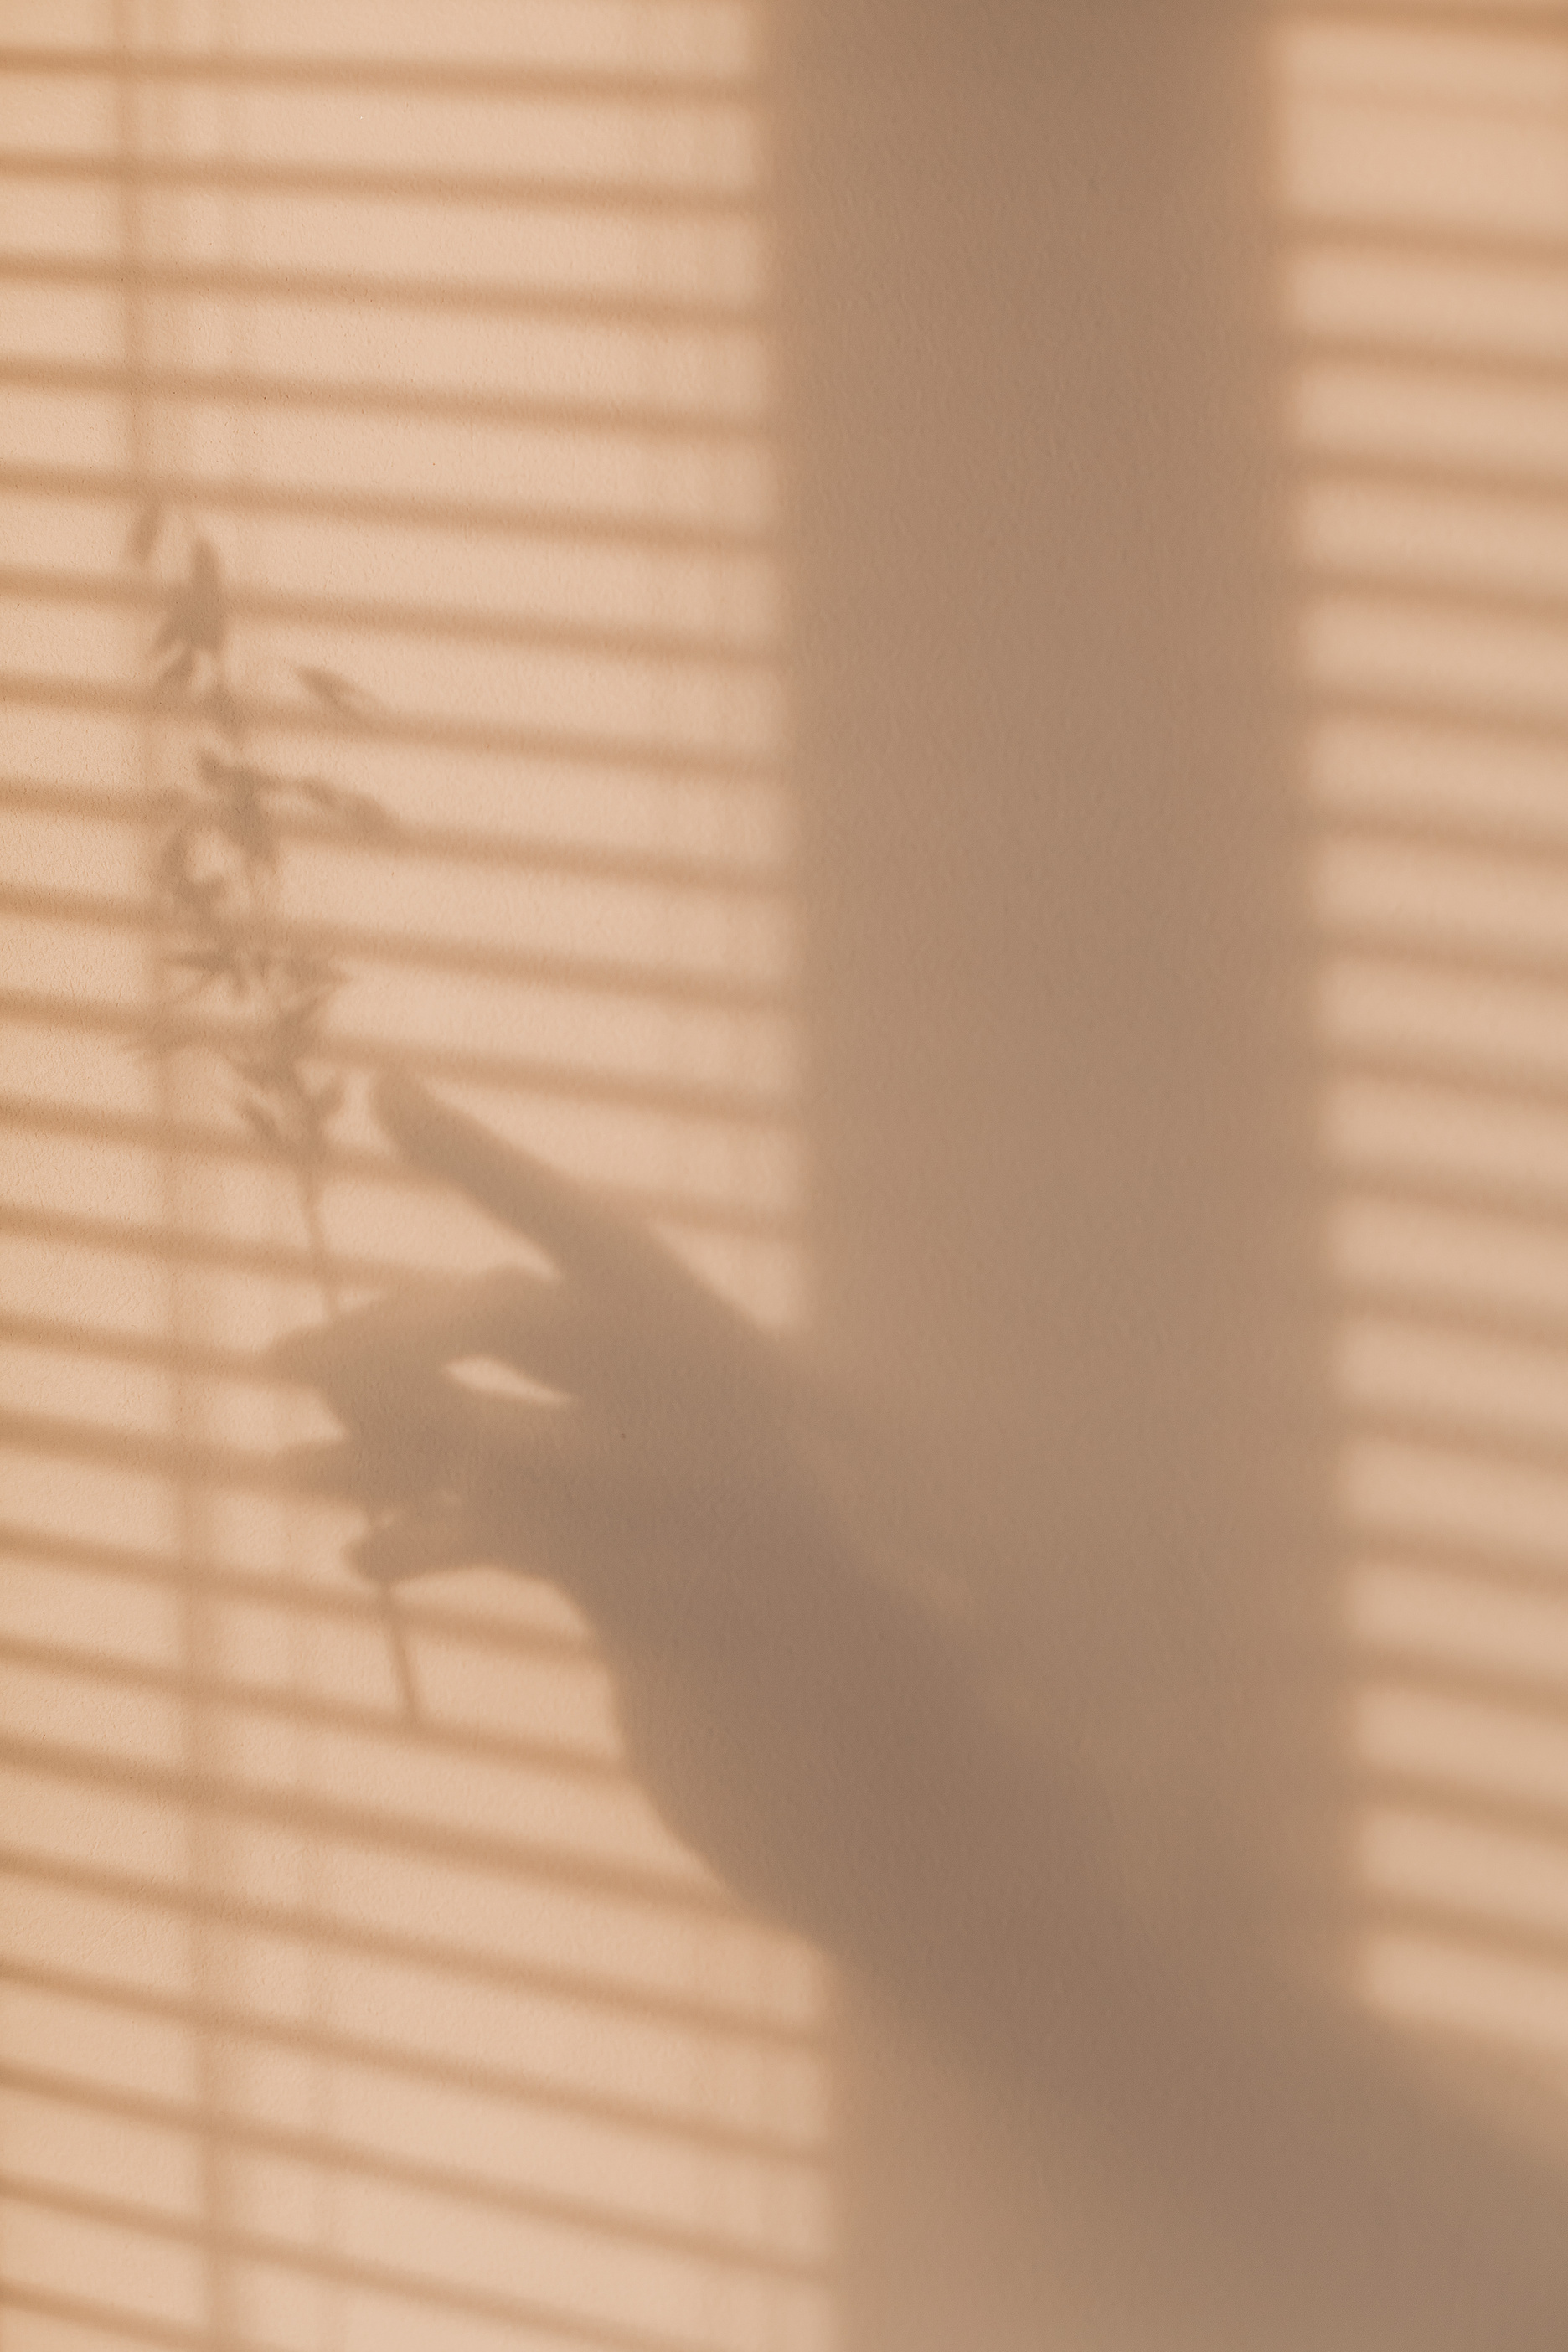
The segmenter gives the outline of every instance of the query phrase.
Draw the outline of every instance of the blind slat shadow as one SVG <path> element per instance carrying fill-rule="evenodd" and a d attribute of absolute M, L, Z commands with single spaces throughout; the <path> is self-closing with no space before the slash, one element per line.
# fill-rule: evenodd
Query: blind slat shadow
<path fill-rule="evenodd" d="M 12 1116 L 17 1097 L 0 1097 L 0 1133 L 25 1130 L 36 1139 L 68 1139 L 157 1150 L 207 1165 L 277 1172 L 277 1159 L 247 1133 L 105 1110 L 89 1104 L 27 1103 L 26 1118 Z M 739 1195 L 731 1185 L 707 1202 L 689 1187 L 677 1191 L 635 1178 L 605 1189 L 626 1209 L 665 1230 L 724 1233 L 759 1241 L 783 1241 L 792 1228 L 787 1205 L 769 1206 Z M 372 1181 L 394 1193 L 417 1193 L 421 1183 L 399 1165 L 378 1155 L 340 1145 L 328 1155 L 323 1164 L 327 1176 Z M 159 1361 L 188 1361 L 194 1370 L 240 1370 L 240 1361 L 222 1348 L 176 1338 Z M 84 1345 L 113 1344 L 111 1335 L 98 1327 L 79 1324 Z M 50 1345 L 66 1345 L 65 1326 L 51 1323 Z M 28 1336 L 20 1318 L 6 1326 L 18 1339 Z M 34 1340 L 44 1338 L 44 1326 L 35 1320 L 31 1328 Z M 48 1226 L 32 1229 L 38 1239 L 52 1237 Z M 374 1261 L 390 1280 L 392 1261 Z M 121 1247 L 111 1240 L 106 1245 L 113 1253 Z"/>
<path fill-rule="evenodd" d="M 820 2065 L 820 2035 L 814 2026 L 777 2019 L 762 2008 L 693 2000 L 628 1967 L 618 1979 L 510 1951 L 488 1952 L 433 1933 L 399 1933 L 308 1907 L 184 1890 L 122 1868 L 47 1856 L 7 1843 L 0 1854 L 20 1887 L 84 1898 L 112 1920 L 229 1927 L 334 1959 L 391 1966 L 427 1986 L 432 2001 L 487 1991 L 509 1992 L 587 2020 L 595 2034 L 608 2022 L 655 2032 L 676 2032 L 715 2052 Z M 615 2064 L 602 2061 L 594 2074 L 556 2053 L 554 2071 L 422 2048 L 410 2038 L 359 2032 L 190 1994 L 163 1993 L 138 1980 L 7 1950 L 4 1973 L 14 1985 L 296 2053 L 327 2057 L 396 2076 L 632 2126 L 674 2143 L 689 2133 L 714 2147 L 784 2152 L 805 2159 L 821 2155 L 827 2142 L 820 2113 L 809 2128 L 780 2112 L 742 2125 L 703 2114 L 701 2093 L 689 2085 L 678 2099 L 649 2090 L 606 2091 L 601 2079 Z"/>
<path fill-rule="evenodd" d="M 512 984 L 574 983 L 583 997 L 634 998 L 676 1013 L 705 1010 L 763 1016 L 788 1004 L 785 978 L 764 968 L 782 960 L 767 937 L 767 918 L 780 915 L 788 901 L 764 886 L 741 896 L 747 923 L 763 930 L 762 950 L 732 947 L 722 936 L 706 953 L 699 941 L 684 971 L 676 958 L 630 945 L 623 961 L 600 953 L 522 951 L 458 938 L 383 931 L 302 919 L 289 926 L 289 943 L 308 953 L 352 960 L 356 974 L 405 967 L 427 977 L 454 973 Z M 741 1120 L 769 1116 L 766 1104 L 788 1103 L 795 1088 L 761 1035 L 732 1039 L 723 1058 L 731 1065 L 707 1076 L 679 1071 L 681 1039 L 678 1031 L 637 1053 L 627 1039 L 619 1063 L 597 1063 L 586 1021 L 577 1054 L 560 1045 L 553 1067 L 549 1052 L 441 1056 L 424 1066 L 419 1045 L 409 1049 L 409 1064 L 477 1073 L 481 1066 L 543 1092 L 574 1087 L 586 1097 L 603 1090 L 611 1076 L 628 1101 L 647 1098 L 686 1108 L 711 1102 Z M 64 932 L 144 935 L 156 919 L 143 904 L 72 892 L 0 892 L 0 915 Z M 244 1026 L 238 1015 L 190 1011 L 175 997 L 160 1013 L 163 1043 L 216 1045 Z M 114 1005 L 85 996 L 58 1016 L 75 1027 L 132 1026 Z M 374 1061 L 379 1049 L 373 1034 L 344 1028 L 333 1044 L 350 1062 Z M 13 987 L 4 999 L 17 1019 L 35 1003 L 40 1021 L 52 1018 L 45 992 Z M 703 906 L 700 885 L 672 914 L 742 913 L 716 894 Z M 556 877 L 542 858 L 531 877 L 543 891 Z M 160 1032 L 142 1015 L 143 1044 L 156 1045 Z M 21 936 L 12 932 L 13 952 L 21 962 Z M 390 1040 L 381 1052 L 397 1053 Z"/>
<path fill-rule="evenodd" d="M 170 508 L 195 507 L 215 515 L 302 517 L 322 521 L 437 530 L 484 545 L 523 534 L 569 538 L 574 544 L 617 550 L 767 547 L 776 527 L 769 516 L 730 510 L 700 519 L 641 511 L 630 516 L 572 509 L 569 502 L 504 495 L 487 502 L 429 492 L 408 494 L 386 487 L 357 488 L 321 482 L 234 480 L 216 469 L 209 478 L 165 466 L 135 472 L 106 461 L 97 465 L 7 464 L 0 473 L 0 489 L 124 503 L 127 511 L 149 497 Z"/>
<path fill-rule="evenodd" d="M 632 729 L 595 732 L 590 721 L 576 730 L 482 723 L 437 716 L 378 716 L 373 729 L 287 703 L 263 700 L 247 708 L 247 717 L 258 733 L 314 740 L 372 740 L 466 752 L 505 752 L 521 759 L 592 761 L 637 757 L 648 780 L 676 782 L 691 776 L 749 781 L 776 776 L 776 758 L 741 738 L 719 750 L 698 738 L 683 740 L 674 727 L 668 736 Z M 68 679 L 42 674 L 0 671 L 0 705 L 79 715 L 100 715 L 133 719 L 167 716 L 143 688 L 96 679 Z"/>
<path fill-rule="evenodd" d="M 640 1909 L 654 1918 L 740 1916 L 734 1898 L 676 1849 L 663 1866 L 601 1859 L 567 1843 L 515 1836 L 368 1803 L 314 1795 L 258 1779 L 146 1761 L 126 1751 L 100 1750 L 62 1739 L 0 1736 L 0 1767 L 126 1798 L 149 1800 L 190 1817 L 209 1814 L 240 1824 L 279 1827 L 366 1852 L 504 1874 L 513 1883 L 611 1897 L 628 1917 Z M 247 1708 L 240 1706 L 231 1727 L 237 1743 Z"/>
<path fill-rule="evenodd" d="M 0 73 L 107 80 L 118 86 L 192 82 L 205 87 L 294 88 L 305 90 L 394 91 L 422 99 L 464 96 L 531 101 L 634 102 L 662 126 L 677 111 L 706 112 L 753 127 L 752 105 L 761 85 L 761 57 L 752 55 L 707 69 L 643 55 L 640 70 L 563 71 L 544 62 L 490 56 L 469 65 L 421 45 L 418 56 L 316 53 L 292 57 L 252 48 L 247 51 L 33 47 L 0 44 Z M 755 183 L 749 173 L 743 184 L 752 193 Z"/>
<path fill-rule="evenodd" d="M 294 309 L 358 307 L 372 299 L 384 312 L 454 311 L 513 318 L 542 327 L 601 322 L 606 331 L 620 331 L 626 343 L 645 341 L 648 328 L 677 328 L 683 320 L 701 321 L 709 338 L 721 347 L 738 339 L 719 326 L 766 316 L 758 296 L 716 289 L 638 297 L 633 293 L 463 276 L 437 278 L 395 274 L 391 267 L 351 273 L 261 265 L 124 265 L 120 262 L 0 248 L 0 285 L 41 285 L 52 291 L 91 287 L 122 293 L 131 285 L 145 295 L 247 301 L 281 297 Z"/>
<path fill-rule="evenodd" d="M 121 1582 L 146 1583 L 173 1590 L 212 1584 L 226 1598 L 287 1607 L 289 1612 L 335 1623 L 363 1622 L 367 1596 L 346 1583 L 308 1581 L 291 1570 L 261 1574 L 232 1561 L 179 1556 L 0 1519 L 0 1558 L 31 1557 Z M 464 1611 L 433 1596 L 406 1598 L 401 1612 L 410 1630 L 513 1655 L 584 1660 L 595 1654 L 587 1636 L 574 1625 L 565 1629 L 557 1617 L 521 1622 L 499 1614 L 491 1607 Z"/>
<path fill-rule="evenodd" d="M 697 850 L 681 838 L 678 821 L 674 839 L 650 839 L 633 849 L 566 833 L 545 818 L 529 835 L 398 820 L 397 854 L 443 866 L 480 867 L 553 878 L 668 886 L 674 891 L 721 888 L 727 902 L 743 906 L 755 898 L 776 899 L 788 891 L 789 867 L 773 823 L 763 820 L 742 827 L 739 841 L 721 839 L 710 849 Z M 157 824 L 144 800 L 110 786 L 0 772 L 0 813 L 42 816 L 78 825 L 91 822 L 129 827 L 144 835 Z M 277 835 L 283 843 L 342 845 L 341 835 L 302 815 L 279 815 Z M 722 833 L 725 803 L 744 801 L 746 788 L 728 782 L 702 788 L 718 797 L 719 831 Z M 374 845 L 365 844 L 358 854 L 372 857 Z"/>
<path fill-rule="evenodd" d="M 350 164 L 331 159 L 278 162 L 217 156 L 195 162 L 153 154 L 128 159 L 110 150 L 75 152 L 0 144 L 0 176 L 21 182 L 82 183 L 123 188 L 391 202 L 413 201 L 497 210 L 568 205 L 591 215 L 624 215 L 628 209 L 659 222 L 698 221 L 709 226 L 753 225 L 756 212 L 749 197 L 729 189 L 646 181 L 584 171 L 530 171 L 525 162 L 504 173 L 475 167 L 457 173 L 382 160 Z"/>
<path fill-rule="evenodd" d="M 596 400 L 527 391 L 498 395 L 473 387 L 445 390 L 368 377 L 356 380 L 271 375 L 199 365 L 137 368 L 6 352 L 0 360 L 0 387 L 143 399 L 259 412 L 270 419 L 284 412 L 384 415 L 420 422 L 563 430 L 581 436 L 634 436 L 647 451 L 679 451 L 709 467 L 726 454 L 761 458 L 776 422 L 766 397 L 748 390 L 629 394 L 608 383 Z"/>
<path fill-rule="evenodd" d="M 234 622 L 266 621 L 318 629 L 343 628 L 372 640 L 380 634 L 405 635 L 425 643 L 447 640 L 502 647 L 557 648 L 594 655 L 646 655 L 669 661 L 671 667 L 722 675 L 728 672 L 760 681 L 769 676 L 767 635 L 731 637 L 719 619 L 703 627 L 672 615 L 668 623 L 589 625 L 540 615 L 509 615 L 505 611 L 462 610 L 448 604 L 333 600 L 301 593 L 258 591 L 237 583 L 230 591 L 229 608 Z M 0 595 L 36 604 L 79 606 L 88 611 L 131 610 L 150 616 L 159 610 L 159 596 L 141 583 L 118 577 L 0 565 Z"/>
<path fill-rule="evenodd" d="M 345 2176 L 420 2191 L 497 2215 L 534 2216 L 580 2230 L 590 2238 L 603 2233 L 610 2244 L 625 2240 L 658 2250 L 688 2254 L 747 2271 L 822 2281 L 827 2274 L 820 2257 L 746 2239 L 739 2226 L 731 2233 L 661 2223 L 620 2202 L 603 2207 L 538 2186 L 509 2189 L 482 2174 L 414 2161 L 347 2137 L 289 2130 L 247 2118 L 225 2125 L 226 2147 L 326 2167 Z M 203 2111 L 194 2104 L 77 2082 L 71 2076 L 35 2068 L 0 2065 L 0 2092 L 18 2091 L 100 2116 L 188 2134 L 203 2129 Z"/>
<path fill-rule="evenodd" d="M 18 2315 L 78 2329 L 99 2332 L 110 2342 L 120 2341 L 165 2348 L 165 2352 L 227 2352 L 227 2347 L 217 2330 L 185 2326 L 174 2321 L 164 2321 L 126 2309 L 122 2304 L 51 2292 L 20 2279 L 7 2278 L 5 2304 Z"/>
<path fill-rule="evenodd" d="M 206 2220 L 188 2221 L 130 2200 L 48 2187 L 0 2168 L 0 2201 L 38 2208 L 159 2241 L 221 2255 L 226 2261 L 261 2263 L 278 2271 L 378 2294 L 447 2316 L 486 2320 L 515 2329 L 548 2330 L 556 2337 L 614 2352 L 685 2352 L 689 2335 L 629 2327 L 595 2311 L 479 2289 L 454 2279 L 447 2283 L 391 2262 L 375 2262 L 321 2252 L 298 2240 Z"/>
<path fill-rule="evenodd" d="M 388 1706 L 336 1700 L 298 1690 L 283 1691 L 253 1678 L 198 1671 L 185 1677 L 172 1668 L 151 1665 L 110 1649 L 92 1650 L 79 1641 L 44 1642 L 0 1632 L 0 1664 L 37 1670 L 46 1675 L 173 1697 L 187 1692 L 196 1702 L 232 1708 L 236 1724 L 245 1719 L 384 1738 L 398 1726 Z M 458 1718 L 447 1724 L 436 1713 L 407 1735 L 416 1752 L 545 1772 L 568 1783 L 580 1781 L 588 1787 L 623 1787 L 625 1777 L 613 1758 L 571 1748 L 562 1740 L 489 1732 Z M 284 1620 L 290 1614 L 290 1597 L 273 1587 L 270 1606 Z"/>

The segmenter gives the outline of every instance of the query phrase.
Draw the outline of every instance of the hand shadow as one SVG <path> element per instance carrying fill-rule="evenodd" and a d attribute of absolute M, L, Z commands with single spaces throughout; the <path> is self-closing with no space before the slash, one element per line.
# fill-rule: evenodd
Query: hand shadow
<path fill-rule="evenodd" d="M 303 1483 L 371 1510 L 355 1564 L 383 1581 L 487 1560 L 556 1581 L 591 1620 L 614 1675 L 629 1763 L 670 1829 L 740 1895 L 869 1981 L 993 2085 L 1020 2130 L 1069 2148 L 1114 2220 L 1109 2302 L 1135 2306 L 1160 2352 L 1568 2352 L 1568 2181 L 1495 2142 L 1422 2085 L 1373 2024 L 1268 1977 L 1212 1929 L 1196 1944 L 1154 1937 L 1121 1898 L 1089 1804 L 1005 1736 L 952 1637 L 904 1594 L 873 1574 L 816 1465 L 824 1401 L 804 1370 L 706 1290 L 658 1241 L 402 1077 L 378 1093 L 382 1122 L 406 1156 L 546 1254 L 553 1277 L 506 1267 L 476 1280 L 422 1284 L 283 1344 L 277 1368 L 321 1390 L 345 1435 L 295 1460 Z M 539 1386 L 536 1403 L 474 1391 L 453 1370 L 472 1358 L 494 1360 Z"/>

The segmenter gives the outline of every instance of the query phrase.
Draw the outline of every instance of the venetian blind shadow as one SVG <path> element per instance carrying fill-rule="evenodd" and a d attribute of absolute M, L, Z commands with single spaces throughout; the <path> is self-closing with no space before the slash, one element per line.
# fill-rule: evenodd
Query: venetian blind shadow
<path fill-rule="evenodd" d="M 1412 6 L 1392 26 L 1349 9 L 1330 19 L 1288 15 L 1275 37 L 1280 312 L 1286 333 L 1301 797 L 1308 811 L 1321 1160 L 1329 1185 L 1324 1253 L 1333 1319 L 1329 1376 L 1337 1427 L 1337 1582 L 1352 1696 L 1344 1738 L 1349 1896 L 1356 1972 L 1366 2001 L 1515 2122 L 1561 2147 L 1564 1977 L 1563 1478 L 1564 633 L 1565 66 L 1560 11 L 1493 7 L 1466 16 Z"/>
<path fill-rule="evenodd" d="M 779 654 L 760 9 L 169 7 L 161 0 L 64 0 L 7 22 L 0 377 L 9 626 L 1 726 L 5 1516 L 0 1601 L 5 1900 L 0 1910 L 0 2257 L 8 2347 L 85 2336 L 163 2345 L 377 2343 L 493 2347 L 527 2331 L 592 2346 L 822 2340 L 832 2299 L 826 2082 L 816 1979 L 675 1852 L 617 1769 L 596 1661 L 567 1612 L 476 1580 L 405 1611 L 423 1717 L 400 1723 L 380 1632 L 317 1520 L 280 1502 L 270 1469 L 278 1406 L 253 1376 L 259 1342 L 309 1309 L 307 1253 L 263 1150 L 198 1071 L 165 1087 L 129 1051 L 157 986 L 145 887 L 159 799 L 183 766 L 181 728 L 141 691 L 150 609 L 120 554 L 149 500 L 220 553 L 258 727 L 289 767 L 325 766 L 397 803 L 405 855 L 335 846 L 301 823 L 279 845 L 289 914 L 359 981 L 334 1042 L 351 1069 L 388 1043 L 629 1191 L 763 1314 L 789 1312 L 801 1265 L 795 1197 L 787 782 L 773 740 Z M 363 1286 L 460 1252 L 363 1133 L 335 1159 L 325 1213 L 342 1276 Z M 385 724 L 355 739 L 279 690 L 298 661 L 323 662 L 373 690 Z"/>

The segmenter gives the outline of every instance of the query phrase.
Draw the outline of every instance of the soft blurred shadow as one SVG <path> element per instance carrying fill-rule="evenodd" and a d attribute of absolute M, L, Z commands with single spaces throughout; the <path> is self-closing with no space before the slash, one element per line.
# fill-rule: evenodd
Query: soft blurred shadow
<path fill-rule="evenodd" d="M 1468 1523 L 1506 1507 L 1495 1430 L 1540 1473 L 1557 1444 L 1552 1336 L 1502 1365 L 1465 1353 L 1436 1297 L 1555 1293 L 1552 960 L 1564 941 L 1551 848 L 1562 816 L 1556 493 L 1561 471 L 1561 47 L 1546 17 L 1202 7 L 1162 22 L 1124 9 L 879 9 L 815 15 L 798 40 L 791 187 L 805 226 L 794 281 L 801 446 L 801 673 L 824 1341 L 929 1430 L 929 1480 L 966 1503 L 998 1671 L 1050 1772 L 1100 1790 L 1122 1896 L 1194 1974 L 1328 1986 L 1368 2072 L 1367 2161 L 1383 2046 L 1351 2023 L 1354 1988 L 1413 2026 L 1441 2014 L 1532 2052 L 1538 2086 L 1556 2065 L 1554 1738 L 1539 1665 L 1526 1723 L 1501 1648 L 1556 1639 L 1554 1505 L 1533 1485 L 1534 1570 L 1415 1594 L 1412 1579 L 1464 1574 L 1450 1538 L 1424 1537 L 1469 1477 Z M 964 2277 L 974 2332 L 1004 2344 L 1058 2324 L 1065 2339 L 1184 2342 L 1181 2315 L 1117 2319 L 1108 2276 L 1155 2223 L 1130 2165 L 1123 2205 L 1057 2186 L 1023 2222 L 1013 2165 L 955 2216 L 940 2154 L 961 2095 L 884 2057 L 875 2019 L 862 2034 L 850 2210 L 865 2219 L 858 2292 L 869 2341 L 954 2341 Z M 1409 1947 L 1444 1908 L 1539 1973 L 1460 1980 Z M 1449 1702 L 1480 1684 L 1516 1727 L 1485 1795 L 1459 1760 L 1489 1735 Z M 1553 2131 L 1494 2064 L 1441 2069 L 1532 2143 Z M 1486 2340 L 1479 2315 L 1370 2315 L 1369 2342 Z M 1047 2211 L 1089 2251 L 1100 2211 L 1099 2285 L 1068 2317 Z M 1483 2136 L 1473 2144 L 1477 2201 L 1514 2160 Z M 1499 1185 L 1531 1188 L 1529 1214 L 1498 1222 Z M 1478 1438 L 1499 1484 L 1486 1505 L 1470 1469 Z M 1463 1807 L 1430 1804 L 1438 1759 Z M 1217 2200 L 1246 2202 L 1213 2149 Z M 1394 1282 L 1422 1321 L 1383 1311 Z"/>

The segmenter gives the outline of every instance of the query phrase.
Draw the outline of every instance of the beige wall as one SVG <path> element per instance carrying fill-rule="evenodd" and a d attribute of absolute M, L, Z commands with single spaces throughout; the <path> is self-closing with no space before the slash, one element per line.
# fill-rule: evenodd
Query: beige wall
<path fill-rule="evenodd" d="M 117 2336 L 422 2345 L 536 2332 L 840 2352 L 1326 2352 L 1326 2339 L 1150 2305 L 1139 2266 L 1180 2281 L 1192 2236 L 1226 2278 L 1255 2148 L 1287 2183 L 1310 2059 L 1266 2037 L 1194 2039 L 1160 2145 L 1159 2067 L 1112 2039 L 1124 2129 L 1097 2167 L 1052 2110 L 1004 2126 L 987 2092 L 850 1992 L 829 2069 L 815 1959 L 732 1912 L 621 1775 L 602 1670 L 541 1586 L 488 1572 L 398 1604 L 424 1715 L 404 1721 L 384 1620 L 342 1571 L 342 1524 L 283 1513 L 272 1458 L 300 1417 L 253 1393 L 251 1345 L 316 1309 L 296 1207 L 211 1085 L 178 1104 L 121 1038 L 148 985 L 146 786 L 179 737 L 145 721 L 138 665 L 192 532 L 214 531 L 262 702 L 300 659 L 340 661 L 383 709 L 363 738 L 293 698 L 268 721 L 402 816 L 399 846 L 290 843 L 290 907 L 339 933 L 357 973 L 337 1047 L 356 1073 L 386 1048 L 666 1232 L 765 1323 L 805 1322 L 864 1410 L 903 1428 L 869 1486 L 901 1570 L 950 1571 L 996 1702 L 1098 1819 L 1124 1893 L 1194 1983 L 1251 1948 L 1486 2055 L 1470 2084 L 1568 2102 L 1568 1228 L 1567 70 L 1559 0 L 810 0 L 726 6 L 13 1 L 54 62 L 10 73 L 0 366 L 11 615 L 5 704 L 6 1475 L 0 1692 L 11 1844 L 0 1924 L 0 2250 L 5 2352 Z M 326 1204 L 356 1276 L 490 1263 L 497 1240 L 413 1191 L 362 1117 Z M 1196 2061 L 1279 2060 L 1206 2174 L 1183 2144 Z M 1460 2320 L 1379 2326 L 1349 2284 L 1332 2352 L 1475 2351 Z M 159 590 L 120 562 L 122 532 L 151 479 L 182 512 Z M 1434 2188 L 1508 2218 L 1516 2176 L 1467 2158 Z M 1405 2107 L 1388 2140 L 1394 2203 L 1429 2151 Z M 1442 2236 L 1405 2250 L 1421 2310 L 1443 2306 Z M 758 1687 L 808 1756 L 785 1659 Z M 363 59 L 322 92 L 302 58 L 339 45 Z M 1327 2104 L 1364 2115 L 1348 2036 Z M 1163 2190 L 1189 2204 L 1152 2254 Z"/>

